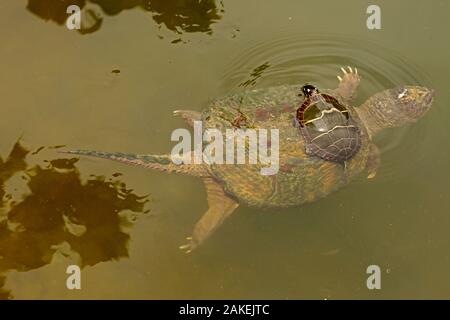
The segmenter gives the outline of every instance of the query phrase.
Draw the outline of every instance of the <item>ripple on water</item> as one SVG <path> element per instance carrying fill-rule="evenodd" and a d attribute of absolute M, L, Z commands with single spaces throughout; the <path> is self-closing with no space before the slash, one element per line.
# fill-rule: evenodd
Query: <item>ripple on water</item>
<path fill-rule="evenodd" d="M 262 42 L 254 41 L 249 42 L 246 49 L 232 59 L 222 77 L 222 92 L 237 90 L 254 87 L 265 87 L 283 84 L 294 84 L 313 83 L 320 87 L 328 88 L 337 87 L 336 75 L 338 75 L 340 66 L 357 66 L 362 79 L 355 105 L 359 105 L 376 92 L 401 85 L 421 85 L 432 87 L 430 78 L 426 72 L 413 64 L 405 57 L 376 43 L 347 36 L 331 34 L 326 35 L 302 34 L 285 34 L 273 37 Z M 404 141 L 411 130 L 411 126 L 390 130 L 387 134 L 382 134 L 376 139 L 382 153 L 386 153 L 400 146 L 403 152 L 411 152 L 418 153 L 417 157 L 408 161 L 407 165 L 412 167 L 420 158 L 420 152 L 417 152 L 417 144 L 411 143 L 405 145 Z M 414 126 L 413 137 L 424 137 L 429 127 L 422 125 Z M 395 177 L 396 168 L 390 167 L 388 163 L 383 163 L 383 176 Z"/>

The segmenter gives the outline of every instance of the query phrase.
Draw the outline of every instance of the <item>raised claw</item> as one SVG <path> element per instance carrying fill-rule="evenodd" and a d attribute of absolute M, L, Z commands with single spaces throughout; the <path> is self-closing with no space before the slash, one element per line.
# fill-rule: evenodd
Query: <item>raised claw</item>
<path fill-rule="evenodd" d="M 340 68 L 344 75 L 343 77 L 339 76 L 337 76 L 339 80 L 340 81 L 341 81 L 345 78 L 350 76 L 352 77 L 357 76 L 355 77 L 359 77 L 357 68 L 356 67 L 346 66 L 345 68 L 343 67 Z"/>
<path fill-rule="evenodd" d="M 188 253 L 192 252 L 192 245 L 190 244 L 184 244 L 186 245 L 182 245 L 178 248 L 183 251 L 185 252 L 183 253 L 190 254 Z"/>
<path fill-rule="evenodd" d="M 183 245 L 179 246 L 179 249 L 183 251 L 187 254 L 189 254 L 194 248 L 195 250 L 196 245 L 194 241 L 192 236 L 190 236 L 185 239 L 189 242 L 188 243 Z"/>
<path fill-rule="evenodd" d="M 367 179 L 372 179 L 376 176 L 376 172 L 374 172 L 370 173 L 367 177 Z"/>

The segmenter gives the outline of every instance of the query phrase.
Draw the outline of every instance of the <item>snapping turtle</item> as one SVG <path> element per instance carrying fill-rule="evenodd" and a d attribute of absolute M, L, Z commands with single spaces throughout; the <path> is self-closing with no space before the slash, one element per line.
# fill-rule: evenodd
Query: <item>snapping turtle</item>
<path fill-rule="evenodd" d="M 346 166 L 306 153 L 304 138 L 292 122 L 297 110 L 304 100 L 299 95 L 300 85 L 286 85 L 234 93 L 212 102 L 204 112 L 181 110 L 173 112 L 186 120 L 189 125 L 193 125 L 195 121 L 201 121 L 203 128 L 217 128 L 224 132 L 228 129 L 239 128 L 279 129 L 279 171 L 274 175 L 262 175 L 260 171 L 262 164 L 219 164 L 215 163 L 187 164 L 175 164 L 170 155 L 141 155 L 80 150 L 66 151 L 66 153 L 104 158 L 156 170 L 190 175 L 202 179 L 205 185 L 207 193 L 208 209 L 195 226 L 192 236 L 187 238 L 189 243 L 179 248 L 189 252 L 205 241 L 240 204 L 259 207 L 283 207 L 294 206 L 319 199 L 340 188 L 365 171 L 370 179 L 374 177 L 379 163 L 379 152 L 372 139 L 377 133 L 386 128 L 402 126 L 414 122 L 423 116 L 431 106 L 435 91 L 419 86 L 402 86 L 377 93 L 357 108 L 349 106 L 355 94 L 360 78 L 356 68 L 341 69 L 344 73 L 342 77 L 338 76 L 340 83 L 335 90 L 322 90 L 345 105 L 360 130 L 360 145 L 353 157 L 346 162 Z M 192 152 L 188 157 L 195 157 Z"/>

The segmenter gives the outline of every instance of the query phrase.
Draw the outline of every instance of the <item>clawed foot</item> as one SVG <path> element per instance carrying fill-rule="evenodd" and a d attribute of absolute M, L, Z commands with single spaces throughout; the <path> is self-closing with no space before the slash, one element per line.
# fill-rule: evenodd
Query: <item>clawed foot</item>
<path fill-rule="evenodd" d="M 356 67 L 353 68 L 349 66 L 347 66 L 348 70 L 343 67 L 341 67 L 341 71 L 342 71 L 344 75 L 342 77 L 338 75 L 337 77 L 340 82 L 352 81 L 353 82 L 357 81 L 358 83 L 360 80 L 360 76 L 358 75 L 358 71 Z"/>
<path fill-rule="evenodd" d="M 188 243 L 180 246 L 179 249 L 185 253 L 188 254 L 192 252 L 196 247 L 197 246 L 193 240 L 193 238 L 191 237 L 187 237 L 186 240 L 188 240 Z"/>
<path fill-rule="evenodd" d="M 338 75 L 337 77 L 340 83 L 339 82 L 338 92 L 341 97 L 348 102 L 349 102 L 354 98 L 356 94 L 356 90 L 359 84 L 360 80 L 360 76 L 356 67 L 353 68 L 347 65 L 347 68 L 341 67 L 341 71 L 344 72 L 342 76 Z"/>

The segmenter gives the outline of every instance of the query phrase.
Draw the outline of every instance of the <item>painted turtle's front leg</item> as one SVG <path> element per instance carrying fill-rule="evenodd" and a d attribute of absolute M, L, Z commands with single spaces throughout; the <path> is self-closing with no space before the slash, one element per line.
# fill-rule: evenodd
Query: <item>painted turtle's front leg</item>
<path fill-rule="evenodd" d="M 344 101 L 346 103 L 350 103 L 356 96 L 356 91 L 360 82 L 360 77 L 357 68 L 347 67 L 347 69 L 341 68 L 342 72 L 344 73 L 343 76 L 337 76 L 340 83 L 337 89 L 335 89 L 336 94 L 340 96 Z"/>

